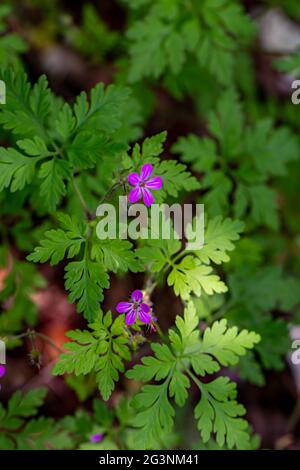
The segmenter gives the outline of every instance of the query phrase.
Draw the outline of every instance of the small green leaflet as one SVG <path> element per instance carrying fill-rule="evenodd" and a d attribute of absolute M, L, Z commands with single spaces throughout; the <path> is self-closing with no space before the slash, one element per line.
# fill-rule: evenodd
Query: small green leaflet
<path fill-rule="evenodd" d="M 292 54 L 283 58 L 275 60 L 275 64 L 280 71 L 288 73 L 297 77 L 297 78 L 300 77 L 300 47 L 297 47 L 296 51 Z"/>
<path fill-rule="evenodd" d="M 195 253 L 202 263 L 209 264 L 211 261 L 217 264 L 220 264 L 224 262 L 228 262 L 230 258 L 227 252 L 235 249 L 233 242 L 238 240 L 240 238 L 239 234 L 244 230 L 244 223 L 238 220 L 227 219 L 223 219 L 219 216 L 208 221 L 208 223 L 205 229 L 204 246 L 199 250 L 195 251 Z"/>
<path fill-rule="evenodd" d="M 105 131 L 111 133 L 121 126 L 121 120 L 123 108 L 127 101 L 130 93 L 129 89 L 121 86 L 110 85 L 105 89 L 103 83 L 98 83 L 91 91 L 90 103 L 88 102 L 86 93 L 82 92 L 78 97 L 74 106 L 74 112 L 76 120 L 75 131 L 78 132 L 83 130 L 93 132 Z M 71 120 L 69 119 L 71 129 Z"/>
<path fill-rule="evenodd" d="M 238 331 L 237 327 L 227 328 L 227 320 L 224 319 L 213 323 L 212 327 L 206 329 L 204 333 L 200 349 L 194 355 L 191 360 L 192 365 L 196 373 L 203 376 L 207 373 L 217 372 L 220 368 L 219 363 L 223 366 L 235 365 L 239 361 L 239 357 L 245 355 L 247 350 L 253 348 L 260 340 L 260 336 L 253 332 L 249 332 L 246 330 Z M 217 361 L 213 360 L 214 357 Z"/>
<path fill-rule="evenodd" d="M 132 244 L 127 240 L 120 240 L 122 239 L 112 240 L 107 239 L 105 240 L 99 240 L 95 241 L 92 249 L 92 253 L 98 261 L 103 263 L 109 271 L 111 271 L 115 273 L 126 272 L 129 270 L 133 272 L 138 272 L 143 271 L 142 266 L 138 259 L 136 258 L 136 254 L 132 248 Z"/>
<path fill-rule="evenodd" d="M 194 171 L 199 172 L 204 172 L 212 170 L 213 166 L 217 160 L 217 148 L 216 143 L 212 140 L 206 137 L 201 139 L 194 134 L 190 134 L 185 137 L 180 137 L 177 141 L 172 147 L 172 152 L 176 154 L 180 154 L 183 162 L 191 164 Z"/>
<path fill-rule="evenodd" d="M 26 157 L 13 148 L 6 149 L 1 147 L 0 150 L 0 191 L 8 187 L 9 187 L 12 192 L 23 189 L 28 184 L 32 182 L 35 174 L 35 167 L 40 159 L 39 157 Z"/>
<path fill-rule="evenodd" d="M 50 155 L 51 153 L 49 152 L 45 143 L 40 137 L 36 136 L 32 139 L 28 139 L 30 138 L 19 140 L 17 142 L 18 147 L 22 149 L 27 155 L 34 156 L 39 156 L 43 158 L 44 158 Z"/>
<path fill-rule="evenodd" d="M 209 117 L 209 131 L 218 139 L 221 151 L 221 156 L 225 158 L 226 160 L 233 159 L 240 154 L 242 145 L 242 136 L 244 121 L 244 116 L 242 107 L 240 102 L 239 102 L 237 93 L 232 88 L 227 91 L 222 93 L 218 102 L 216 110 L 212 112 Z"/>
<path fill-rule="evenodd" d="M 56 103 L 54 96 L 48 87 L 48 83 L 45 75 L 41 76 L 36 84 L 31 88 L 26 74 L 19 70 L 17 74 L 10 70 L 6 70 L 2 77 L 6 84 L 6 105 L 1 107 L 0 118 L 0 122 L 5 129 L 12 131 L 15 136 L 23 138 L 33 138 L 37 136 L 48 143 L 50 139 L 48 134 L 48 130 L 50 126 L 50 117 L 53 112 L 53 107 Z"/>
<path fill-rule="evenodd" d="M 66 193 L 66 188 L 65 181 L 70 180 L 71 176 L 71 172 L 70 167 L 67 161 L 62 160 L 54 158 L 42 164 L 39 172 L 39 176 L 42 180 L 40 187 L 40 194 L 45 200 L 46 205 L 50 212 L 54 212 L 57 206 L 60 202 L 62 198 Z"/>
<path fill-rule="evenodd" d="M 82 243 L 85 242 L 85 234 L 84 225 L 79 223 L 79 221 L 74 217 L 62 214 L 58 214 L 58 219 L 64 230 L 60 229 L 47 231 L 45 234 L 45 239 L 41 241 L 41 246 L 35 248 L 34 252 L 27 257 L 28 261 L 39 262 L 45 262 L 49 260 L 51 265 L 55 265 L 64 259 L 67 253 L 67 258 L 72 258 L 79 253 Z"/>
<path fill-rule="evenodd" d="M 253 219 L 257 224 L 261 225 L 265 224 L 273 229 L 278 229 L 279 224 L 277 198 L 276 190 L 264 185 L 257 185 L 249 186 L 238 184 L 235 196 L 234 210 L 237 217 L 244 217 L 249 207 L 250 207 L 251 215 Z"/>
<path fill-rule="evenodd" d="M 169 161 L 164 161 L 155 166 L 154 170 L 154 174 L 162 177 L 163 181 L 163 190 L 160 194 L 162 198 L 165 192 L 166 193 L 174 197 L 177 197 L 180 190 L 189 191 L 193 191 L 198 190 L 201 186 L 198 180 L 186 170 L 186 166 L 173 160 L 167 160 Z"/>
<path fill-rule="evenodd" d="M 62 449 L 71 447 L 71 442 L 70 438 L 66 432 L 62 430 L 61 426 L 52 419 L 41 417 L 36 419 L 32 419 L 38 412 L 38 408 L 42 406 L 47 392 L 46 388 L 32 389 L 24 396 L 19 390 L 13 394 L 8 403 L 7 410 L 0 404 L 0 424 L 1 428 L 0 445 L 1 449 L 10 450 L 27 450 L 31 449 L 38 450 L 44 450 L 53 448 Z"/>
<path fill-rule="evenodd" d="M 61 375 L 65 373 L 73 373 L 77 376 L 82 374 L 85 375 L 92 372 L 96 373 L 96 379 L 99 389 L 104 400 L 108 400 L 115 386 L 115 382 L 119 380 L 119 373 L 125 371 L 124 361 L 129 361 L 131 356 L 127 344 L 128 340 L 125 326 L 123 314 L 113 321 L 111 313 L 109 312 L 103 316 L 99 315 L 95 322 L 89 326 L 91 330 L 79 330 L 71 331 L 67 334 L 73 341 L 65 344 L 67 352 L 61 355 L 53 370 L 54 375 Z"/>
<path fill-rule="evenodd" d="M 192 293 L 197 296 L 201 296 L 202 288 L 206 293 L 210 295 L 214 293 L 222 293 L 227 291 L 227 288 L 223 281 L 221 281 L 218 275 L 212 274 L 212 267 L 201 265 L 197 259 L 190 255 L 188 255 L 182 259 L 180 263 L 173 265 L 173 268 L 168 277 L 167 280 L 169 286 L 174 286 L 174 290 L 175 294 L 180 296 L 183 300 L 187 300 Z"/>
<path fill-rule="evenodd" d="M 103 299 L 103 289 L 108 288 L 109 286 L 109 277 L 104 268 L 101 264 L 92 261 L 85 255 L 81 260 L 72 262 L 67 265 L 65 269 L 65 288 L 70 291 L 69 300 L 72 303 L 77 302 L 77 311 L 84 314 L 84 317 L 89 321 L 93 321 L 96 317 L 100 308 L 99 304 Z"/>
<path fill-rule="evenodd" d="M 144 163 L 156 163 L 159 161 L 158 158 L 162 153 L 164 149 L 163 145 L 166 140 L 167 134 L 165 131 L 158 134 L 146 138 L 141 145 L 137 143 L 134 145 L 131 158 L 129 156 L 125 159 L 126 167 L 130 168 L 134 168 L 135 170 L 139 171 L 141 167 Z"/>

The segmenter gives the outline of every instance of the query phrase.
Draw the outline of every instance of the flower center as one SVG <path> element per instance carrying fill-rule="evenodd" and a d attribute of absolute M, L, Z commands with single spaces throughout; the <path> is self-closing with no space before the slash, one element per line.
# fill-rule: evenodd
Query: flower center
<path fill-rule="evenodd" d="M 146 182 L 144 181 L 140 181 L 139 183 L 139 187 L 143 188 L 144 186 L 145 188 Z"/>
<path fill-rule="evenodd" d="M 134 302 L 133 305 L 133 309 L 136 310 L 139 308 L 140 302 Z"/>

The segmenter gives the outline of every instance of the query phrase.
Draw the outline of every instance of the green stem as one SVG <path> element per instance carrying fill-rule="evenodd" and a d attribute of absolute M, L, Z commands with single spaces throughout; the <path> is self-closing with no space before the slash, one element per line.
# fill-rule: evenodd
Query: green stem
<path fill-rule="evenodd" d="M 182 251 L 181 251 L 178 253 L 177 254 L 171 261 L 170 259 L 170 263 L 173 267 L 174 265 L 179 259 L 185 255 L 186 255 L 186 251 L 184 250 Z"/>
<path fill-rule="evenodd" d="M 49 344 L 52 348 L 56 350 L 59 354 L 63 353 L 63 350 L 62 350 L 57 346 L 55 344 L 50 338 L 42 333 L 36 332 L 35 333 L 36 337 L 39 337 Z"/>
<path fill-rule="evenodd" d="M 91 220 L 93 217 L 82 194 L 75 181 L 75 179 L 73 176 L 72 180 L 74 189 L 78 197 L 83 209 L 88 220 Z"/>
<path fill-rule="evenodd" d="M 105 193 L 100 201 L 99 205 L 103 203 L 106 200 L 111 198 L 114 193 L 118 188 L 122 186 L 122 184 L 121 182 L 117 182 Z"/>
<path fill-rule="evenodd" d="M 29 338 L 34 342 L 35 338 L 39 337 L 49 344 L 50 346 L 58 352 L 60 353 L 64 352 L 57 346 L 56 346 L 54 342 L 46 335 L 37 331 L 28 329 L 27 332 L 23 333 L 19 335 L 11 336 L 9 336 L 5 339 L 8 341 L 13 341 L 24 338 Z M 32 343 L 33 347 L 34 343 Z"/>
<path fill-rule="evenodd" d="M 186 368 L 185 369 L 187 373 L 190 377 L 196 384 L 202 393 L 203 393 L 203 388 L 202 384 L 199 380 L 190 369 Z"/>

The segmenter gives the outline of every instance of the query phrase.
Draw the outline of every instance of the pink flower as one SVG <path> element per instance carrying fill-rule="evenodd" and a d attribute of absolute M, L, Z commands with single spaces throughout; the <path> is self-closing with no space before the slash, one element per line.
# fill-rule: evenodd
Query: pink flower
<path fill-rule="evenodd" d="M 6 369 L 5 370 L 5 365 L 0 364 L 0 378 L 1 378 L 5 375 Z"/>
<path fill-rule="evenodd" d="M 141 171 L 139 176 L 136 172 L 134 172 L 128 175 L 128 181 L 130 185 L 135 187 L 130 191 L 129 198 L 129 202 L 134 203 L 138 201 L 142 198 L 145 205 L 150 206 L 154 202 L 154 198 L 149 190 L 157 190 L 161 189 L 163 183 L 161 177 L 157 176 L 149 179 L 152 173 L 153 168 L 151 164 L 147 163 L 142 166 Z"/>
<path fill-rule="evenodd" d="M 146 303 L 142 303 L 143 297 L 143 293 L 139 290 L 135 290 L 131 296 L 131 302 L 121 302 L 116 306 L 116 310 L 120 313 L 126 313 L 125 321 L 128 326 L 136 322 L 137 316 L 140 321 L 147 324 L 151 322 L 150 308 Z"/>
<path fill-rule="evenodd" d="M 91 436 L 90 437 L 90 442 L 94 443 L 98 443 L 102 441 L 104 436 L 103 435 L 102 433 L 96 433 Z"/>

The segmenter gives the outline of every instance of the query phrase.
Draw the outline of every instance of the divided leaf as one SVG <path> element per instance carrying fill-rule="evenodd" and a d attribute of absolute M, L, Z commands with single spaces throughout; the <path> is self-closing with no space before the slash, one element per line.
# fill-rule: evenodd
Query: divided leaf
<path fill-rule="evenodd" d="M 151 447 L 163 432 L 168 432 L 172 430 L 175 412 L 171 400 L 172 396 L 178 406 L 183 406 L 186 402 L 191 384 L 190 379 L 194 381 L 199 388 L 201 395 L 201 400 L 194 410 L 203 441 L 207 442 L 210 438 L 212 433 L 216 433 L 217 442 L 221 446 L 226 442 L 229 448 L 235 447 L 243 449 L 250 447 L 250 439 L 247 421 L 239 418 L 245 414 L 245 408 L 236 402 L 236 385 L 230 382 L 227 377 L 220 377 L 209 383 L 202 383 L 190 370 L 191 365 L 197 375 L 212 374 L 219 370 L 221 365 L 236 364 L 239 357 L 244 355 L 247 349 L 251 349 L 260 339 L 255 333 L 244 330 L 239 333 L 235 327 L 227 328 L 226 320 L 215 322 L 213 326 L 205 331 L 203 339 L 201 341 L 197 315 L 191 303 L 187 306 L 183 318 L 177 316 L 176 321 L 177 330 L 169 329 L 169 337 L 171 346 L 156 344 L 151 345 L 154 356 L 142 357 L 142 364 L 134 366 L 127 374 L 128 378 L 145 382 L 155 380 L 154 384 L 144 385 L 139 393 L 133 399 L 132 406 L 137 412 L 132 424 L 139 430 L 136 434 L 136 441 L 138 448 L 146 449 Z"/>
<path fill-rule="evenodd" d="M 124 361 L 129 361 L 131 356 L 127 345 L 128 341 L 128 334 L 124 327 L 124 316 L 119 316 L 113 323 L 111 314 L 109 311 L 105 316 L 99 315 L 94 323 L 89 325 L 92 331 L 84 330 L 69 331 L 68 336 L 74 341 L 66 344 L 67 353 L 62 353 L 53 370 L 53 375 L 61 375 L 65 373 L 74 373 L 76 376 L 93 372 L 96 374 L 96 380 L 101 394 L 104 400 L 108 400 L 119 378 L 119 373 L 125 371 Z"/>
<path fill-rule="evenodd" d="M 30 261 L 37 262 L 45 262 L 49 260 L 51 265 L 55 265 L 65 258 L 67 251 L 67 257 L 72 258 L 79 253 L 82 243 L 85 242 L 84 233 L 84 229 L 74 217 L 72 218 L 67 215 L 60 214 L 58 218 L 63 226 L 64 230 L 60 229 L 47 231 L 45 234 L 45 239 L 41 241 L 41 245 L 35 248 L 33 253 L 32 253 L 26 258 Z"/>
<path fill-rule="evenodd" d="M 29 419 L 38 413 L 38 408 L 42 406 L 47 392 L 46 388 L 32 389 L 25 395 L 18 391 L 13 394 L 8 403 L 7 411 L 0 403 L 0 425 L 1 429 L 0 444 L 1 449 L 10 450 L 44 450 L 72 448 L 72 442 L 67 432 L 63 430 L 59 423 L 55 423 L 53 419 L 41 417 L 34 419 Z"/>
<path fill-rule="evenodd" d="M 204 245 L 200 250 L 195 251 L 195 253 L 202 263 L 209 264 L 211 261 L 217 264 L 229 261 L 230 257 L 226 252 L 234 250 L 235 246 L 232 242 L 236 241 L 240 238 L 239 234 L 243 231 L 244 225 L 241 221 L 227 218 L 222 220 L 221 216 L 213 218 L 209 221 L 205 230 Z"/>
<path fill-rule="evenodd" d="M 235 384 L 229 381 L 228 377 L 219 377 L 210 383 L 201 385 L 201 398 L 195 409 L 195 417 L 198 421 L 198 426 L 203 442 L 207 442 L 210 438 L 212 433 L 215 433 L 218 445 L 222 447 L 226 443 L 229 449 L 236 447 L 244 450 L 250 448 L 250 438 L 247 420 L 239 418 L 247 412 L 242 405 L 238 404 L 235 398 L 237 393 Z"/>

